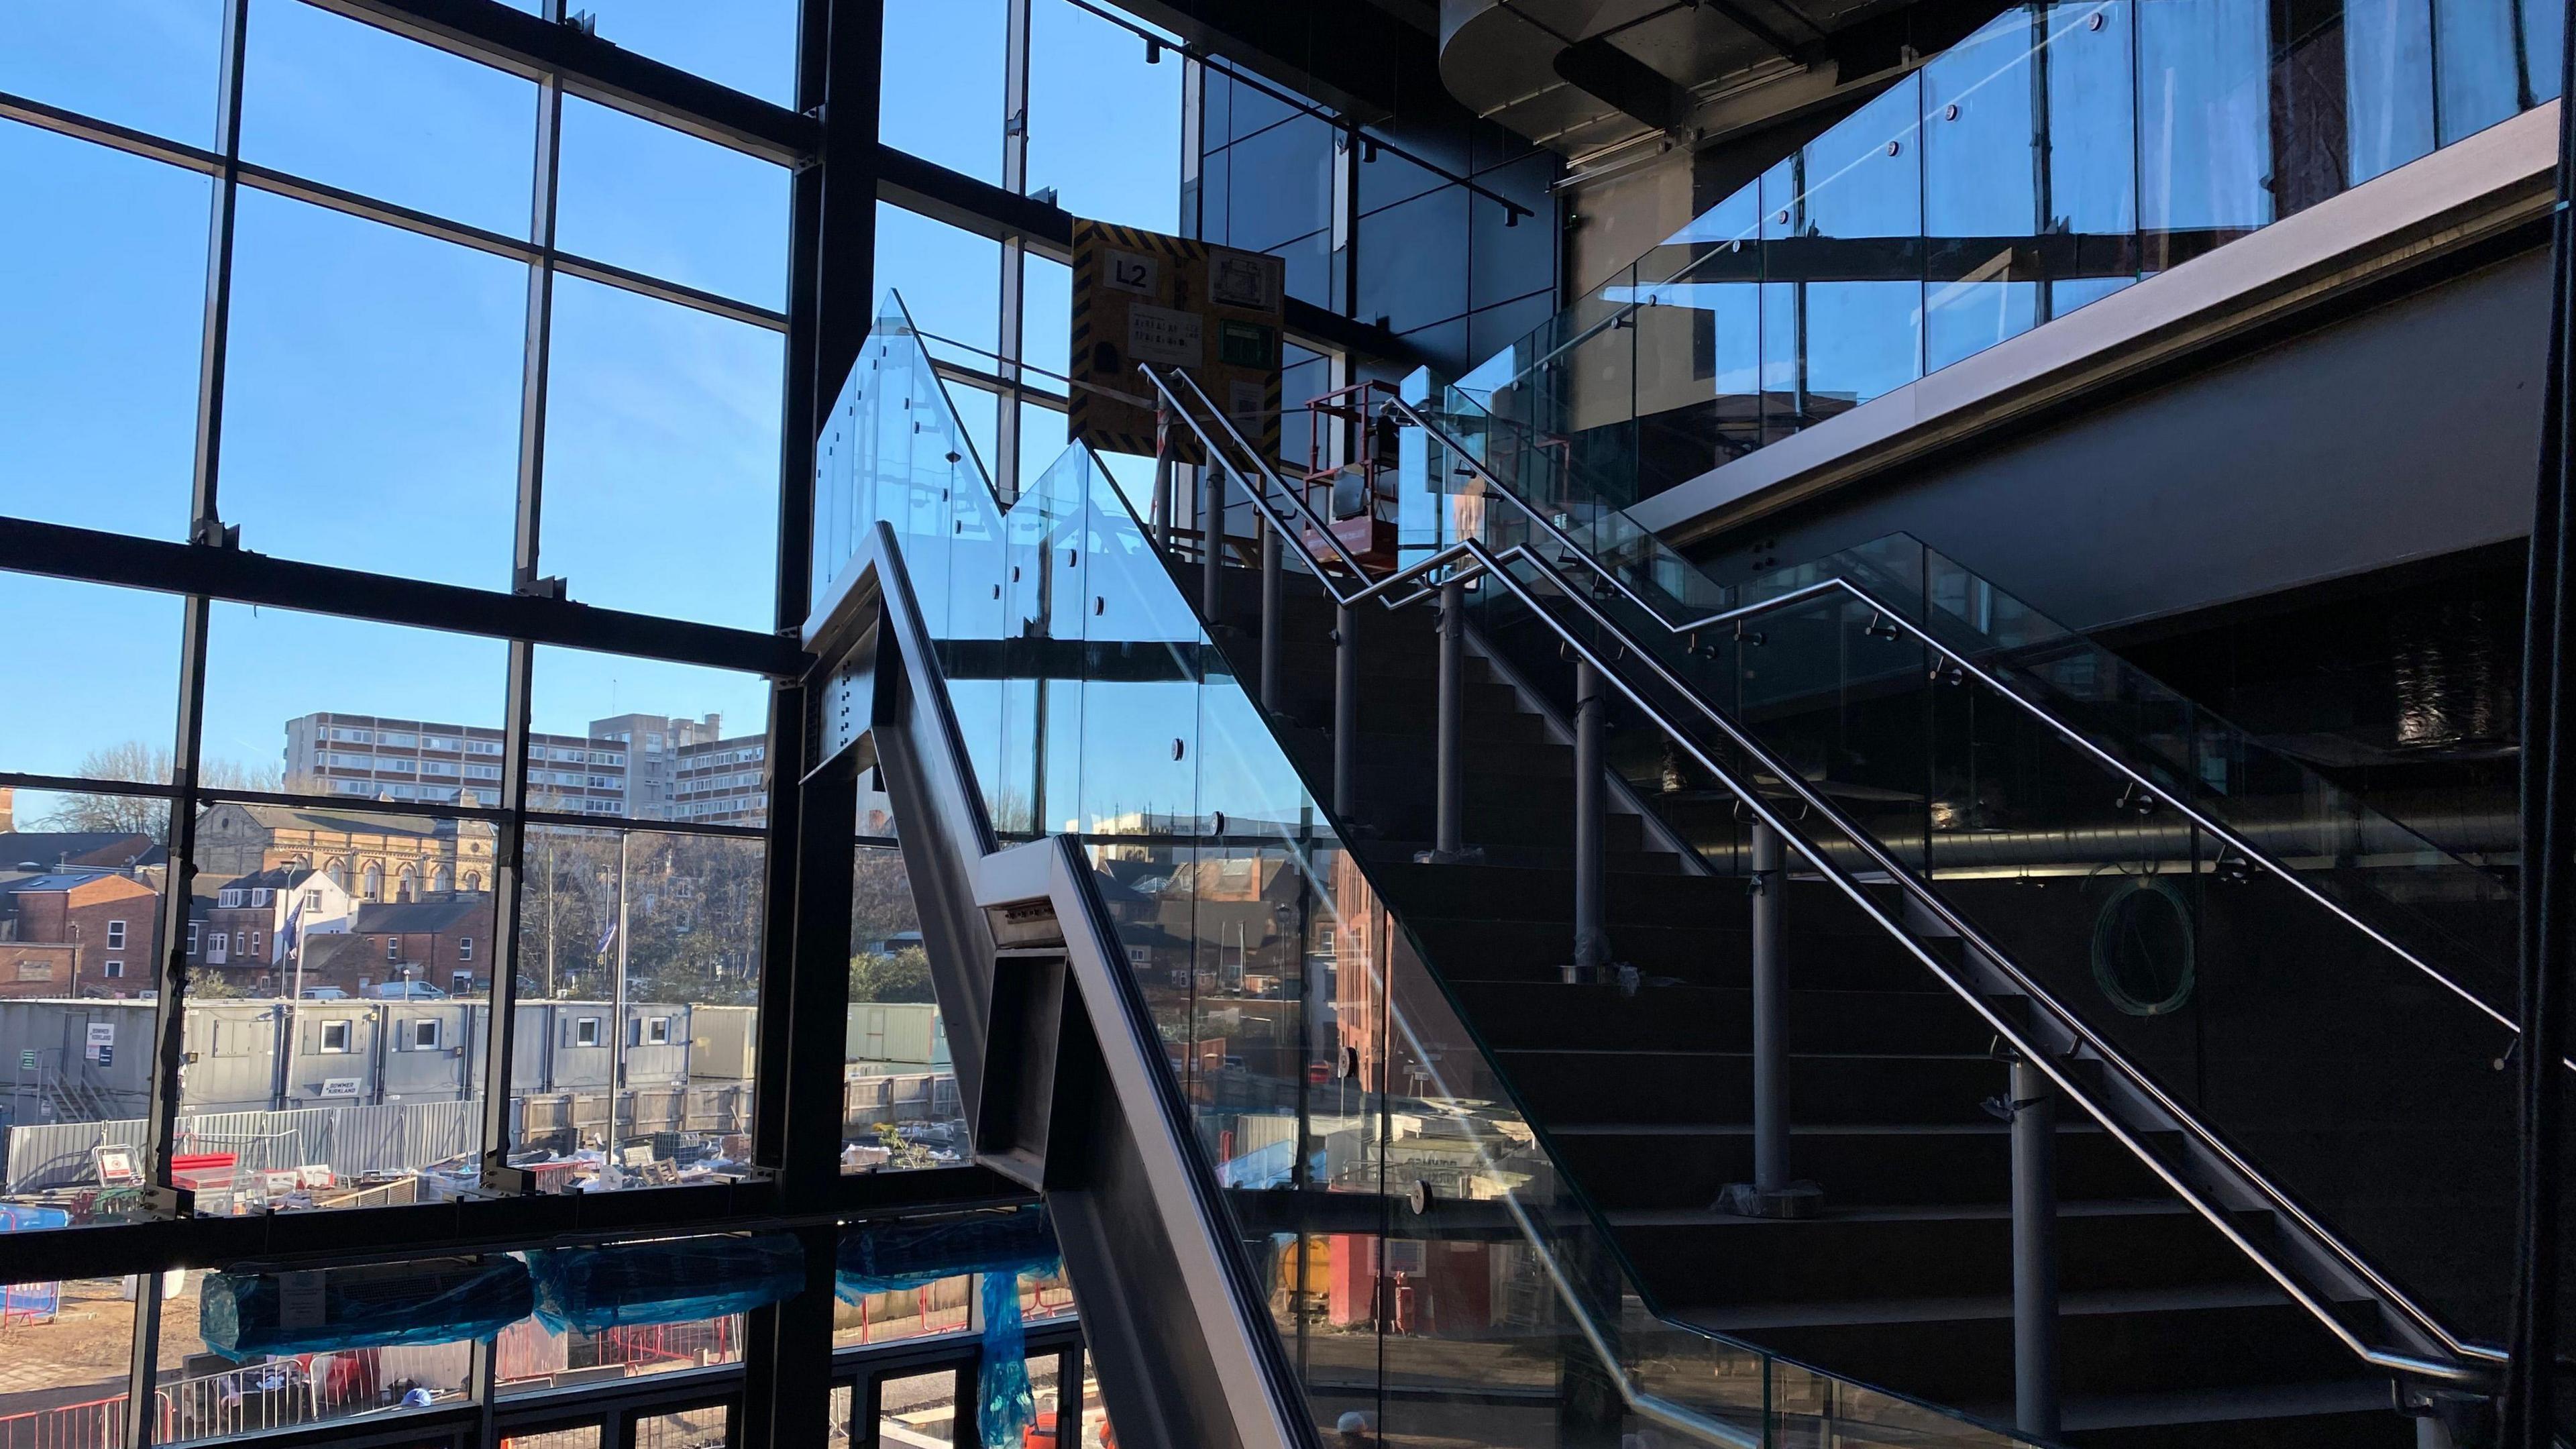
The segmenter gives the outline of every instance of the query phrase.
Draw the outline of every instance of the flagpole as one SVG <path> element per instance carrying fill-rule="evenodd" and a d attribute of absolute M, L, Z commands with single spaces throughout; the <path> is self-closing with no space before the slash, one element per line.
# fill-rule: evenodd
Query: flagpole
<path fill-rule="evenodd" d="M 624 1056 L 627 1033 L 628 903 L 630 831 L 621 830 L 617 906 L 616 945 L 612 1016 L 612 1062 L 606 1142 L 608 1167 L 615 1169 L 617 1156 L 620 1098 L 625 1085 Z"/>
<path fill-rule="evenodd" d="M 287 948 L 293 959 L 294 969 L 287 1015 L 288 1032 L 284 1056 L 286 1063 L 280 1074 L 280 1086 L 277 1095 L 278 1106 L 282 1111 L 292 1090 L 292 1064 L 300 1042 L 300 1008 L 302 973 L 301 950 L 302 928 L 300 922 L 301 908 L 299 904 L 290 907 L 288 915 L 289 942 Z"/>

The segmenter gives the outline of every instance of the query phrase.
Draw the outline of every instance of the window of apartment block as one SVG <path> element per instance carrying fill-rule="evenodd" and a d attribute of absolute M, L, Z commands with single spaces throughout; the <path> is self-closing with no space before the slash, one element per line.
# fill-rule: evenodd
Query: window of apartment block
<path fill-rule="evenodd" d="M 113 979 L 124 977 L 124 963 L 120 960 L 107 960 L 103 966 L 103 973 L 105 977 Z"/>
<path fill-rule="evenodd" d="M 459 994 L 470 992 L 474 985 L 473 973 L 469 971 L 456 971 L 451 973 L 451 991 Z"/>
<path fill-rule="evenodd" d="M 400 937 L 390 936 L 385 939 L 386 957 L 387 961 L 396 961 L 400 959 Z"/>
<path fill-rule="evenodd" d="M 473 959 L 474 943 L 472 937 L 459 937 L 458 952 L 458 960 L 462 962 L 469 962 Z"/>
<path fill-rule="evenodd" d="M 109 949 L 124 949 L 127 923 L 122 920 L 110 920 L 107 926 L 107 937 L 106 944 Z"/>

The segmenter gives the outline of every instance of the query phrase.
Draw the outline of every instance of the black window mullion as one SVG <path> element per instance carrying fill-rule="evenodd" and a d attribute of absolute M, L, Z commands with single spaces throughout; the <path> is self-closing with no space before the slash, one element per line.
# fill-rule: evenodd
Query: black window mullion
<path fill-rule="evenodd" d="M 509 1165 L 516 988 L 519 970 L 528 819 L 528 739 L 531 729 L 534 643 L 515 637 L 508 646 L 500 820 L 494 860 L 494 963 L 484 1032 L 482 1182 L 491 1189 L 514 1193 L 533 1191 L 533 1178 Z M 550 364 L 550 333 L 562 90 L 560 77 L 547 72 L 538 78 L 529 236 L 537 251 L 529 269 L 523 344 L 523 378 L 512 570 L 514 593 L 561 598 L 561 586 L 541 579 L 542 494 Z M 561 21 L 563 0 L 542 0 L 544 18 Z"/>

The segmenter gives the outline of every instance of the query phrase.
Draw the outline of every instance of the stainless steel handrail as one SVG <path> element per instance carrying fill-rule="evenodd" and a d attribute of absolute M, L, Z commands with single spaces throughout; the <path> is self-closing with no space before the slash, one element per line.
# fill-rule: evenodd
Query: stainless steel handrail
<path fill-rule="evenodd" d="M 1445 430 L 1399 399 L 1389 403 L 1466 463 L 1589 568 L 1676 637 L 1773 612 L 1837 591 L 1878 611 L 1883 618 L 2003 696 L 2047 728 L 2279 878 L 2518 1036 L 2520 1028 L 2514 1020 L 2302 879 L 2284 863 L 2100 747 L 2073 728 L 1907 618 L 1841 577 L 1823 580 L 1768 600 L 1721 611 L 1676 625 L 1552 521 L 1519 498 Z"/>
<path fill-rule="evenodd" d="M 2386 1301 L 2447 1349 L 2465 1359 L 2501 1364 L 2508 1357 L 2499 1349 L 2462 1340 L 2424 1310 L 2356 1250 L 2323 1225 L 2208 1126 L 2174 1100 L 2106 1040 L 2091 1031 L 2015 962 L 1911 871 L 1882 848 L 1781 761 L 1705 701 L 1696 689 L 1670 672 L 1653 654 L 1630 638 L 1628 629 L 1609 617 L 1558 574 L 1560 566 L 1524 544 L 1496 553 L 1472 539 L 1451 544 L 1400 574 L 1345 594 L 1299 537 L 1291 541 L 1320 584 L 1337 603 L 1346 606 L 1383 593 L 1400 577 L 1421 575 L 1465 562 L 1465 578 L 1491 574 L 1530 605 L 1569 648 L 1584 653 L 1656 726 L 1695 757 L 1764 820 L 1790 838 L 1813 844 L 1757 799 L 1758 791 L 1709 757 L 1668 715 L 1638 695 L 1606 660 L 1529 596 L 1503 565 L 1523 560 L 1546 572 L 1569 600 L 1574 600 L 1601 626 L 1621 638 L 1624 651 L 1643 659 L 1662 676 L 1665 684 L 1690 700 L 1741 749 L 1768 770 L 1811 811 L 1829 822 L 1907 891 L 1908 895 L 1997 965 L 2025 994 L 2055 1015 L 2094 1054 L 2157 1105 L 2158 1110 L 2214 1154 L 2270 1204 L 2300 1226 Z M 2356 1357 L 2374 1366 L 2456 1382 L 2484 1382 L 2484 1373 L 2472 1367 L 2394 1353 L 2365 1344 L 2334 1313 L 2239 1231 L 2220 1208 L 2169 1168 L 2045 1054 L 2030 1048 L 2019 1032 L 1988 1007 L 1972 986 L 1955 978 L 1947 965 L 1927 950 L 1901 924 L 1885 914 L 1843 869 L 1828 862 L 1823 852 L 1812 848 L 1803 852 L 1868 914 L 1993 1025 L 1999 1035 L 2042 1065 L 2047 1074 L 2208 1221 L 2319 1322 Z M 1570 555 L 1584 559 L 1593 570 L 1661 624 L 1661 616 L 1561 530 L 1507 488 L 1444 432 L 1427 422 L 1407 404 L 1395 405 L 1472 465 L 1482 479 L 1555 538 Z M 1285 523 L 1190 414 L 1149 369 L 1141 370 L 1200 437 L 1210 456 L 1275 526 L 1287 531 Z M 1233 441 L 1267 474 L 1257 455 L 1211 403 L 1210 412 Z M 2154 785 L 2105 756 L 2104 761 L 2151 790 Z M 2438 979 L 2411 956 L 2364 928 L 2366 933 Z M 1937 640 L 1913 630 L 1929 646 L 1947 656 L 1956 657 Z M 1435 592 L 1426 588 L 1403 600 L 1387 604 L 1392 609 Z M 2007 694 L 2013 693 L 1978 669 L 1977 677 Z M 2066 728 L 2023 700 L 2038 716 L 2063 732 Z M 1761 607 L 1767 609 L 1793 602 L 1785 596 Z M 1854 588 L 1854 597 L 1889 612 Z M 2233 842 L 2232 832 L 2212 831 Z M 2275 865 L 2275 870 L 2287 876 L 2286 868 Z M 1819 587 L 1800 594 L 1824 591 Z"/>

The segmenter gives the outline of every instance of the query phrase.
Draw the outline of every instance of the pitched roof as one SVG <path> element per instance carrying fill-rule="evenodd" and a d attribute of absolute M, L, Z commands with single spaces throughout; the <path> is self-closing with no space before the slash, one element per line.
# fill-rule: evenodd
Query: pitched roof
<path fill-rule="evenodd" d="M 330 809 L 326 806 L 295 806 L 233 803 L 225 808 L 238 809 L 267 830 L 313 830 L 349 834 L 372 834 L 434 837 L 449 833 L 453 828 L 479 825 L 489 831 L 490 822 L 451 820 L 424 814 Z"/>
<path fill-rule="evenodd" d="M 350 929 L 357 934 L 433 934 L 476 922 L 490 922 L 494 900 L 490 892 L 456 892 L 451 899 L 361 904 Z"/>
<path fill-rule="evenodd" d="M 290 891 L 297 888 L 322 873 L 310 867 L 281 866 L 242 876 L 224 883 L 219 889 Z"/>
<path fill-rule="evenodd" d="M 155 865 L 166 862 L 166 849 L 140 832 L 93 831 L 89 832 L 39 832 L 15 831 L 0 833 L 0 869 L 31 861 L 48 870 L 62 864 L 120 867 L 128 864 Z"/>

